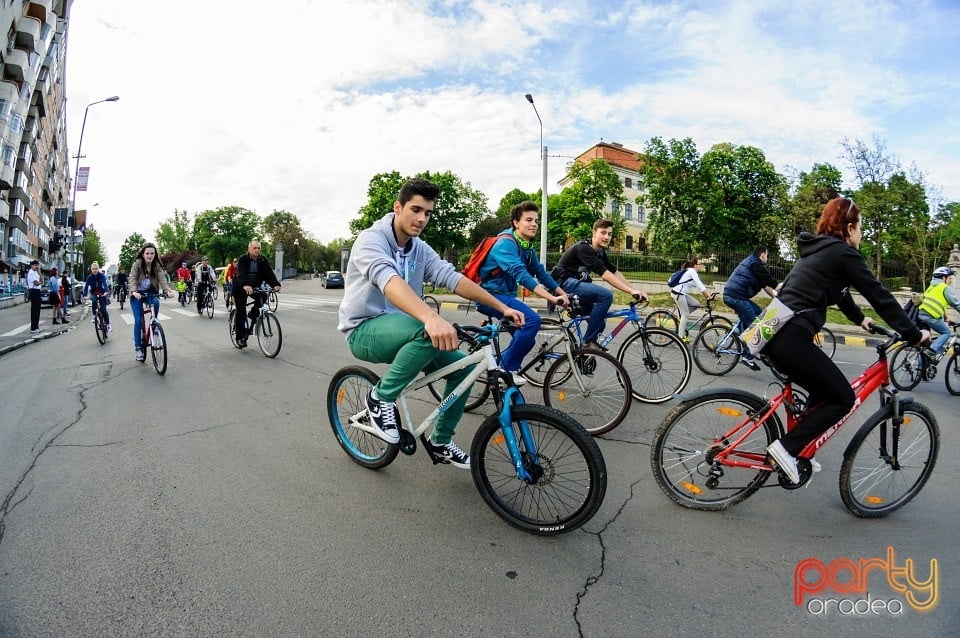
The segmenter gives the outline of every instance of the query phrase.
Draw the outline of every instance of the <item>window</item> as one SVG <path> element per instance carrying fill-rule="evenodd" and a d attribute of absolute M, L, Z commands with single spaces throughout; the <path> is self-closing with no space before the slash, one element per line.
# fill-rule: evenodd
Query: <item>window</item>
<path fill-rule="evenodd" d="M 616 201 L 612 201 L 611 204 L 611 211 L 613 214 L 617 214 L 619 212 L 620 208 L 619 203 Z"/>
<path fill-rule="evenodd" d="M 629 176 L 624 178 L 624 183 L 625 187 L 630 188 L 632 188 L 632 180 Z"/>
<path fill-rule="evenodd" d="M 624 206 L 624 216 L 626 220 L 632 220 L 633 216 L 633 209 L 631 204 L 627 203 Z"/>
<path fill-rule="evenodd" d="M 627 234 L 626 239 L 626 250 L 631 251 L 633 250 L 633 237 Z"/>
<path fill-rule="evenodd" d="M 637 206 L 637 222 L 642 224 L 646 223 L 645 216 L 645 208 L 642 206 Z"/>

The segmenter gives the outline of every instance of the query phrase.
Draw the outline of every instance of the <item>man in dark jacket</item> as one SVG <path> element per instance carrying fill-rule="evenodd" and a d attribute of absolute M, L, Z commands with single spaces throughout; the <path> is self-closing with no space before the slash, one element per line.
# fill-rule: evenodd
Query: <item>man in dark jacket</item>
<path fill-rule="evenodd" d="M 261 245 L 258 240 L 252 240 L 248 245 L 248 253 L 238 258 L 237 274 L 234 280 L 233 293 L 236 306 L 235 325 L 236 343 L 239 348 L 246 348 L 248 333 L 246 326 L 247 316 L 246 307 L 247 297 L 253 295 L 254 289 L 266 282 L 276 291 L 280 290 L 281 286 L 267 261 L 260 253 Z M 261 297 L 255 297 L 255 304 L 250 316 L 250 323 L 251 329 L 257 318 L 262 301 Z"/>
<path fill-rule="evenodd" d="M 768 256 L 767 247 L 758 244 L 753 252 L 740 262 L 728 279 L 723 290 L 723 302 L 737 313 L 742 331 L 750 326 L 763 309 L 751 299 L 762 289 L 772 298 L 776 296 L 777 283 L 765 266 Z M 756 371 L 760 369 L 750 351 L 745 351 L 741 359 L 742 364 Z"/>

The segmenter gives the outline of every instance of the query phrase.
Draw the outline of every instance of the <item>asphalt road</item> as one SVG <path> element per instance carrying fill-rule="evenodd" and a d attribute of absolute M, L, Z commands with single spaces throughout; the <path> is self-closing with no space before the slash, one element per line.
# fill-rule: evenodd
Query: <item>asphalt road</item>
<path fill-rule="evenodd" d="M 840 501 L 837 478 L 843 447 L 876 404 L 864 407 L 817 457 L 825 467 L 807 488 L 789 492 L 772 486 L 725 513 L 696 512 L 676 506 L 658 490 L 649 467 L 650 440 L 668 407 L 634 404 L 626 422 L 599 441 L 609 472 L 609 489 L 598 515 L 582 529 L 560 537 L 540 538 L 509 527 L 482 503 L 468 472 L 431 464 L 422 451 L 375 472 L 352 463 L 332 438 L 324 407 L 327 385 L 336 368 L 355 363 L 335 325 L 341 290 L 323 290 L 315 280 L 285 285 L 278 312 L 285 340 L 277 360 L 230 347 L 222 299 L 212 320 L 180 312 L 167 300 L 161 311 L 170 346 L 170 367 L 164 378 L 134 360 L 130 325 L 113 304 L 115 331 L 105 346 L 98 346 L 90 323 L 0 356 L 0 377 L 5 385 L 0 437 L 0 636 L 714 636 L 954 636 L 960 623 L 960 543 L 953 486 L 959 482 L 957 398 L 948 395 L 940 378 L 915 392 L 941 419 L 941 453 L 932 479 L 914 502 L 885 520 L 860 520 L 849 514 Z M 873 610 L 862 614 L 844 612 L 865 595 L 822 592 L 794 605 L 794 573 L 800 560 L 885 559 L 892 546 L 897 567 L 912 559 L 916 577 L 926 579 L 936 558 L 938 603 L 929 613 L 914 612 L 876 566 L 866 579 Z M 735 385 L 761 393 L 772 377 L 741 368 L 718 380 L 695 371 L 689 388 Z M 841 346 L 835 358 L 851 377 L 873 358 L 873 349 Z M 455 438 L 465 449 L 481 418 L 467 415 Z M 810 598 L 840 600 L 820 615 Z M 472 322 L 461 310 L 444 309 L 450 319 Z M 879 599 L 904 613 L 877 612 Z"/>

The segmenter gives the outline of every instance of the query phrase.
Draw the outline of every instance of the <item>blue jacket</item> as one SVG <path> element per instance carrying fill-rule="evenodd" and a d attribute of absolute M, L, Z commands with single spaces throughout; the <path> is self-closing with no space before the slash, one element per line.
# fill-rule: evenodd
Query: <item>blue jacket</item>
<path fill-rule="evenodd" d="M 776 280 L 772 277 L 758 256 L 751 254 L 744 258 L 731 274 L 724 286 L 723 296 L 738 300 L 747 300 L 752 298 L 766 286 L 775 288 L 777 284 Z"/>
<path fill-rule="evenodd" d="M 90 292 L 96 294 L 106 294 L 109 290 L 106 278 L 102 271 L 95 275 L 91 273 L 87 277 L 83 288 L 82 295 L 85 296 Z"/>
<path fill-rule="evenodd" d="M 510 240 L 497 239 L 480 268 L 481 286 L 490 293 L 516 297 L 518 283 L 532 292 L 539 282 L 552 293 L 559 287 L 540 262 L 533 248 L 523 250 L 513 236 L 513 229 L 507 229 L 498 234 L 498 238 L 505 236 L 510 237 Z"/>

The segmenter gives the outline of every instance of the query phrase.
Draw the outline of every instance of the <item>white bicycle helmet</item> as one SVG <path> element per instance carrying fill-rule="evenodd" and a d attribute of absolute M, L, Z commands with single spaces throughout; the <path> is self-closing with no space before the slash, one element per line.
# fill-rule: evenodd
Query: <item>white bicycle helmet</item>
<path fill-rule="evenodd" d="M 933 277 L 941 278 L 945 278 L 955 275 L 954 271 L 948 267 L 939 267 L 933 271 Z"/>

